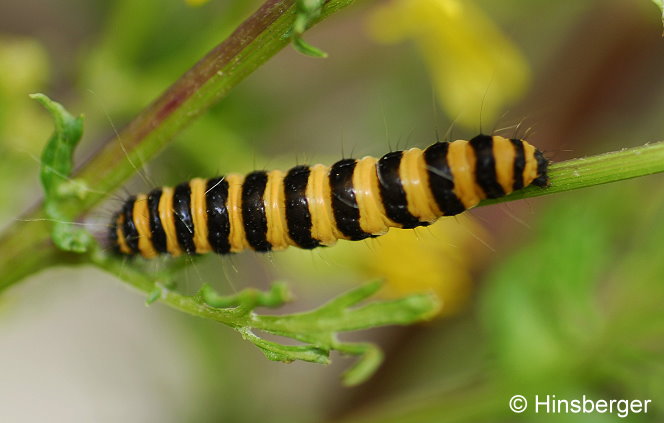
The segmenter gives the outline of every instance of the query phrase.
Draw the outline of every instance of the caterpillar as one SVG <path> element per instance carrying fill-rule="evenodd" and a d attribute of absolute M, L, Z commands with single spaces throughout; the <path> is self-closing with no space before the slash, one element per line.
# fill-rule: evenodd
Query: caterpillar
<path fill-rule="evenodd" d="M 261 252 L 284 249 L 290 245 L 305 249 L 332 245 L 339 239 L 360 240 L 385 234 L 390 227 L 411 228 L 429 225 L 442 216 L 453 216 L 475 206 L 483 199 L 500 197 L 530 185 L 545 187 L 548 183 L 547 171 L 548 161 L 540 151 L 526 141 L 498 136 L 479 135 L 468 141 L 437 142 L 423 150 L 416 148 L 388 153 L 378 159 L 368 156 L 361 159 L 342 159 L 329 167 L 319 164 L 312 166 L 295 166 L 285 173 L 281 171 L 255 171 L 245 176 L 236 174 L 208 179 L 196 178 L 173 187 L 157 188 L 148 193 L 131 196 L 113 218 L 110 231 L 110 242 L 119 254 L 152 258 L 162 254 L 175 256 L 209 253 L 227 254 L 249 249 Z"/>

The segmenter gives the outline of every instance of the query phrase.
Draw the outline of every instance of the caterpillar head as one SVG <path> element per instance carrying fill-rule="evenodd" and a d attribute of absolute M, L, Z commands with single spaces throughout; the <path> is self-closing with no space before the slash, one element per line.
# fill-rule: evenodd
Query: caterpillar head
<path fill-rule="evenodd" d="M 543 153 L 540 150 L 536 149 L 534 156 L 537 163 L 537 176 L 532 182 L 533 185 L 541 187 L 545 187 L 549 185 L 548 173 L 548 168 L 550 161 L 544 157 Z"/>

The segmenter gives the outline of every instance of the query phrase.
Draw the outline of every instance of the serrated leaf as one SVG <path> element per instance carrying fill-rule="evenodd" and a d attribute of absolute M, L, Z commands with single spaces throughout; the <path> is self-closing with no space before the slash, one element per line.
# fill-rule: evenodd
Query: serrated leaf
<path fill-rule="evenodd" d="M 224 312 L 224 321 L 242 334 L 243 338 L 255 344 L 270 360 L 288 362 L 298 360 L 325 364 L 330 362 L 329 355 L 331 351 L 338 351 L 344 354 L 357 356 L 358 360 L 343 376 L 344 385 L 355 385 L 364 381 L 374 373 L 382 361 L 382 354 L 377 346 L 367 343 L 346 343 L 338 340 L 338 333 L 387 325 L 408 324 L 430 318 L 437 312 L 439 305 L 435 296 L 424 294 L 413 295 L 399 299 L 374 301 L 360 306 L 355 306 L 377 292 L 381 286 L 381 281 L 374 281 L 355 288 L 311 311 L 282 315 L 256 315 L 253 311 L 256 307 L 281 305 L 291 296 L 284 284 L 276 283 L 267 293 L 250 288 L 230 296 L 221 296 L 205 284 L 194 298 L 196 302 Z M 255 334 L 255 330 L 300 341 L 302 345 L 288 345 L 266 340 Z M 225 321 L 230 315 L 234 320 L 233 324 Z"/>

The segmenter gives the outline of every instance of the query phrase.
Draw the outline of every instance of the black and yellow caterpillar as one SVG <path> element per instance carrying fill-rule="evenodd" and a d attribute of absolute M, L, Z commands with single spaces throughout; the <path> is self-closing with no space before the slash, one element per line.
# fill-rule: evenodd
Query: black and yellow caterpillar
<path fill-rule="evenodd" d="M 312 166 L 297 166 L 284 173 L 278 170 L 253 172 L 247 175 L 232 174 L 207 180 L 196 178 L 172 188 L 168 187 L 158 188 L 148 193 L 130 197 L 113 219 L 110 232 L 111 243 L 119 253 L 150 258 L 166 253 L 175 256 L 183 254 L 201 254 L 213 251 L 220 254 L 234 253 L 250 248 L 256 251 L 265 252 L 293 246 L 307 249 L 334 244 L 338 239 L 359 240 L 384 234 L 390 227 L 411 228 L 428 225 L 442 216 L 453 216 L 475 206 L 483 199 L 500 197 L 529 185 L 546 186 L 548 162 L 540 151 L 526 141 L 495 136 L 479 135 L 468 141 L 438 142 L 423 150 L 416 148 L 388 153 L 380 158 L 343 159 L 329 167 L 319 164 Z"/>

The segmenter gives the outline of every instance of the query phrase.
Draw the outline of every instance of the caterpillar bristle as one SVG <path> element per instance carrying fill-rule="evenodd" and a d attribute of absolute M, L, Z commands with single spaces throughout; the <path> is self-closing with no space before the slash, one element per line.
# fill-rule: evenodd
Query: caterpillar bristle
<path fill-rule="evenodd" d="M 437 142 L 423 150 L 415 148 L 387 153 L 380 158 L 343 159 L 329 167 L 321 165 L 308 166 L 298 165 L 287 171 L 256 171 L 245 176 L 232 174 L 207 180 L 196 178 L 172 188 L 157 188 L 149 193 L 130 197 L 113 217 L 109 239 L 115 250 L 124 255 L 140 255 L 148 259 L 161 254 L 202 254 L 212 251 L 222 255 L 249 249 L 262 252 L 278 250 L 291 246 L 307 249 L 332 245 L 339 239 L 360 240 L 384 234 L 390 227 L 409 228 L 429 225 L 442 216 L 453 216 L 473 207 L 486 198 L 498 198 L 530 185 L 545 187 L 548 183 L 547 169 L 549 162 L 540 151 L 524 140 L 504 138 L 500 136 L 478 135 L 469 141 Z"/>

